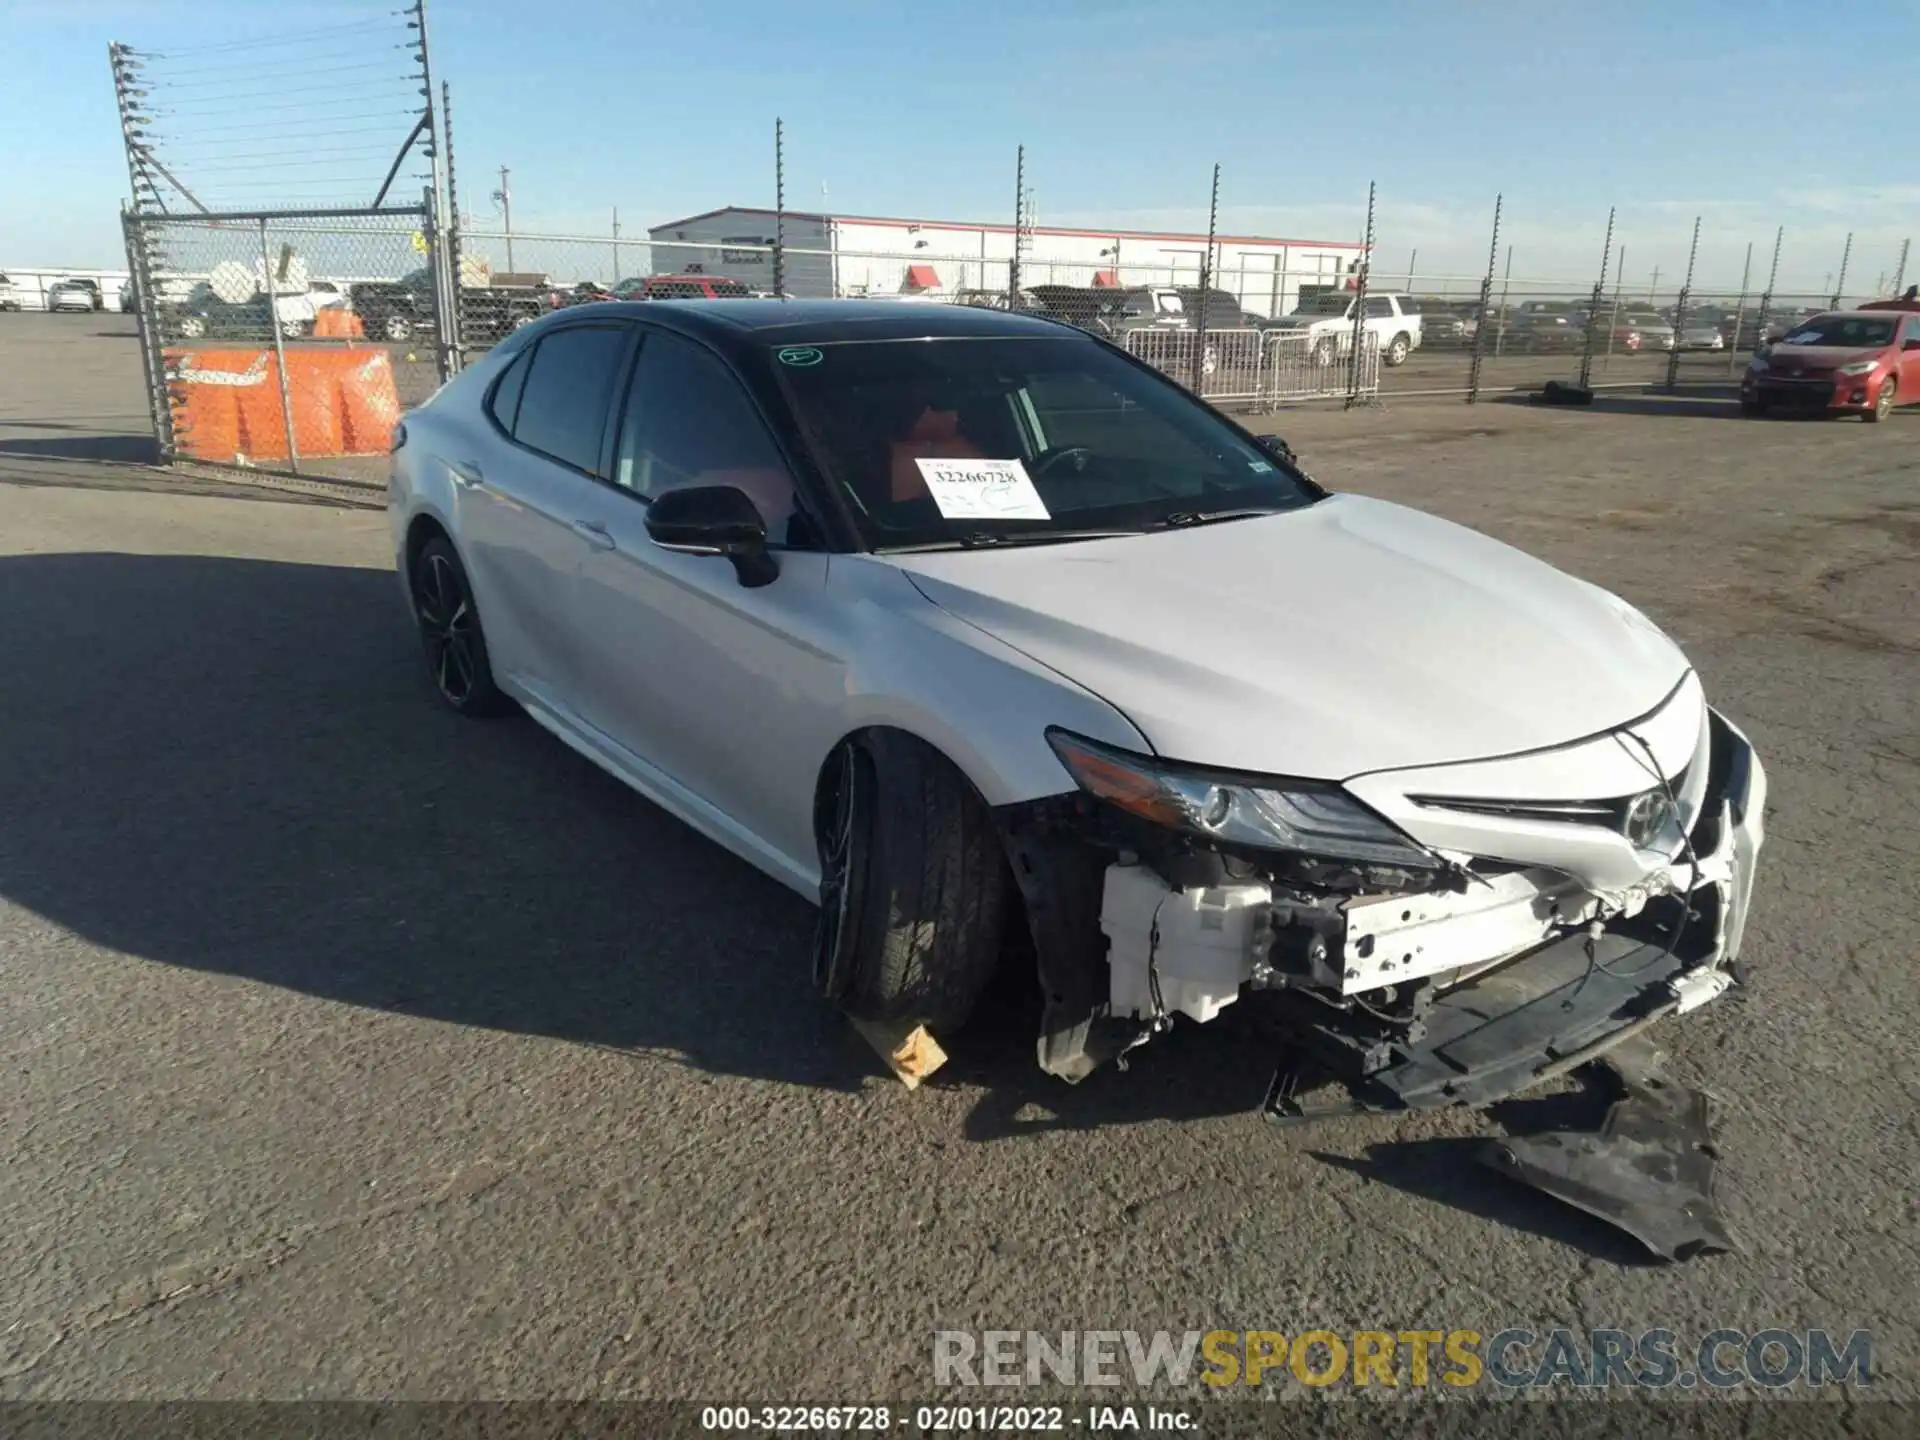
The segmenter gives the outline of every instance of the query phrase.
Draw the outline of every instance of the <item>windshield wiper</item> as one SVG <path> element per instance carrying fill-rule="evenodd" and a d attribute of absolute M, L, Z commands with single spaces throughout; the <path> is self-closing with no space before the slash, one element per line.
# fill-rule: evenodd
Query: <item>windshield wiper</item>
<path fill-rule="evenodd" d="M 1060 543 L 1131 536 L 1147 533 L 1144 527 L 1020 531 L 1000 533 L 979 531 L 969 532 L 952 538 L 923 543 L 885 547 L 877 553 L 913 553 L 933 551 Z"/>
<path fill-rule="evenodd" d="M 1178 511 L 1170 513 L 1157 523 L 1156 528 L 1188 528 L 1199 525 L 1264 517 L 1284 512 L 1281 508 L 1271 507 L 1227 509 L 1213 511 Z"/>

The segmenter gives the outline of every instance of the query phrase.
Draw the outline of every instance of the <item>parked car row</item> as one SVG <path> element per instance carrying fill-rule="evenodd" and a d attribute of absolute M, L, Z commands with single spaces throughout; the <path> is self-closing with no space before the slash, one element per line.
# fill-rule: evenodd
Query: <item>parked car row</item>
<path fill-rule="evenodd" d="M 969 290 L 952 297 L 961 304 L 1044 315 L 1121 343 L 1138 332 L 1187 332 L 1202 327 L 1210 334 L 1239 330 L 1304 335 L 1312 360 L 1329 365 L 1351 351 L 1356 293 L 1336 290 L 1311 297 L 1289 315 L 1271 318 L 1248 312 L 1237 298 L 1225 290 L 1175 286 L 1095 287 L 1042 284 L 1021 291 L 1017 307 L 1004 290 Z M 1367 295 L 1362 330 L 1378 336 L 1384 363 L 1399 365 L 1422 343 L 1421 313 L 1409 297 L 1390 292 Z"/>

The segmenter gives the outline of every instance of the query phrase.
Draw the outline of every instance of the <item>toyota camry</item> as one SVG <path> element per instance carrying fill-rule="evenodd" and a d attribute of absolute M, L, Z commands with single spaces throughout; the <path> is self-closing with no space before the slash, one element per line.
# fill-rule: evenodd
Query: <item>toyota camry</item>
<path fill-rule="evenodd" d="M 692 827 L 820 906 L 810 968 L 822 995 L 862 1019 L 958 1031 L 1003 963 L 1031 967 L 1040 997 L 1038 1064 L 1070 1082 L 1177 1023 L 1207 1023 L 1233 1004 L 1270 1011 L 1299 1075 L 1347 1105 L 1399 1109 L 1486 1102 L 1584 1062 L 1652 1024 L 1714 1000 L 1733 985 L 1763 832 L 1764 771 L 1673 641 L 1625 600 L 1470 529 L 1312 480 L 1282 441 L 1258 437 L 1100 338 L 1042 318 L 968 306 L 742 300 L 726 305 L 615 302 L 560 311 L 515 333 L 402 419 L 394 434 L 390 510 L 397 565 L 433 683 L 447 706 L 477 717 L 513 707 Z"/>

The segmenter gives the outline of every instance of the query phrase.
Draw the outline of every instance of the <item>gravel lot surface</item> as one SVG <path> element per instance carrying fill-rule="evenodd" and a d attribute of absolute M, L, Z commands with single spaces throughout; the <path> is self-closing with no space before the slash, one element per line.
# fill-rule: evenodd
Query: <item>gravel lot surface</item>
<path fill-rule="evenodd" d="M 1278 417 L 1312 471 L 1329 484 L 1432 508 L 1624 593 L 1687 646 L 1716 702 L 1749 731 L 1772 773 L 1770 840 L 1746 946 L 1758 984 L 1658 1031 L 1675 1073 L 1721 1099 L 1723 1205 L 1750 1252 L 1661 1268 L 1608 1228 L 1473 1166 L 1477 1138 L 1592 1108 L 1577 1094 L 1498 1112 L 1272 1131 L 1253 1115 L 1273 1058 L 1239 1014 L 1179 1032 L 1075 1090 L 1035 1072 L 1024 1016 L 983 1023 L 931 1086 L 909 1095 L 808 988 L 809 908 L 517 719 L 472 725 L 434 708 L 405 626 L 380 515 L 149 472 L 135 343 L 102 318 L 0 315 L 0 1031 L 1 1399 L 100 1396 L 680 1397 L 844 1401 L 928 1394 L 932 1329 L 1598 1327 L 1871 1329 L 1880 1396 L 1916 1394 L 1915 936 L 1920 911 L 1920 414 L 1884 424 L 1740 421 L 1729 404 L 1618 398 L 1588 412 L 1441 403 Z"/>

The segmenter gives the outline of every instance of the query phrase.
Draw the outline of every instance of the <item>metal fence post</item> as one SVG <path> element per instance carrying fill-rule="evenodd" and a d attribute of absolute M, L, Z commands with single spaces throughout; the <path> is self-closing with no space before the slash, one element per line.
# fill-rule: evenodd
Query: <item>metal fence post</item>
<path fill-rule="evenodd" d="M 448 212 L 444 226 L 447 280 L 444 287 L 446 310 L 440 324 L 443 357 L 438 367 L 439 377 L 444 383 L 465 366 L 459 311 L 462 261 L 462 248 L 448 85 L 443 81 L 440 119 L 445 152 L 444 161 Z"/>
<path fill-rule="evenodd" d="M 1370 180 L 1362 251 L 1353 306 L 1354 315 L 1350 345 L 1348 386 L 1344 408 L 1351 408 L 1359 402 L 1363 379 L 1364 351 L 1367 332 L 1366 307 L 1374 242 L 1376 182 Z"/>
<path fill-rule="evenodd" d="M 176 440 L 172 402 L 153 280 L 152 258 L 144 218 L 129 208 L 122 211 L 123 231 L 134 295 L 137 330 L 159 463 L 172 464 L 176 454 Z"/>
<path fill-rule="evenodd" d="M 1217 162 L 1213 167 L 1207 242 L 1201 260 L 1199 275 L 1199 310 L 1191 369 L 1191 387 L 1195 395 L 1205 395 L 1205 358 L 1212 260 L 1217 228 L 1217 208 L 1219 188 L 1220 167 Z"/>
<path fill-rule="evenodd" d="M 1757 355 L 1766 338 L 1768 314 L 1773 296 L 1784 233 L 1784 226 L 1777 228 L 1768 280 L 1760 299 L 1756 321 L 1754 353 Z"/>
<path fill-rule="evenodd" d="M 1583 388 L 1590 386 L 1596 325 L 1605 299 L 1605 288 L 1612 256 L 1612 237 L 1616 213 L 1616 208 L 1610 208 L 1603 244 L 1603 262 L 1599 281 L 1594 285 L 1585 331 L 1578 384 Z"/>
<path fill-rule="evenodd" d="M 1836 282 L 1830 300 L 1829 308 L 1835 310 L 1840 308 L 1845 289 L 1847 274 L 1849 266 L 1853 232 L 1848 232 L 1843 249 L 1843 254 Z"/>
<path fill-rule="evenodd" d="M 772 264 L 774 298 L 784 301 L 786 297 L 784 262 L 784 138 L 783 121 L 777 116 L 774 136 L 776 193 L 775 218 L 775 233 L 773 239 Z"/>
<path fill-rule="evenodd" d="M 1475 404 L 1478 399 L 1483 357 L 1484 336 L 1489 320 L 1488 316 L 1498 255 L 1503 195 L 1497 194 L 1493 222 L 1488 265 L 1481 287 L 1471 352 L 1466 403 Z"/>
<path fill-rule="evenodd" d="M 1009 275 L 1009 309 L 1016 311 L 1020 310 L 1020 268 L 1025 198 L 1024 163 L 1024 145 L 1017 146 L 1016 165 L 1016 203 Z"/>
<path fill-rule="evenodd" d="M 292 415 L 284 344 L 279 314 L 278 291 L 272 263 L 267 220 L 263 216 L 259 221 L 262 279 L 267 301 L 267 323 L 271 332 L 276 362 L 277 379 L 290 469 L 297 474 L 299 470 L 299 456 Z"/>
<path fill-rule="evenodd" d="M 1728 377 L 1732 377 L 1735 373 L 1745 315 L 1745 308 L 1750 292 L 1753 246 L 1750 241 L 1747 246 L 1740 291 L 1735 310 L 1736 317 L 1733 333 L 1728 342 Z"/>
<path fill-rule="evenodd" d="M 1696 216 L 1685 275 L 1677 298 L 1673 321 L 1674 345 L 1668 356 L 1666 388 L 1670 394 L 1677 390 L 1679 371 L 1687 309 L 1696 259 L 1701 226 L 1701 216 Z"/>
<path fill-rule="evenodd" d="M 1510 243 L 1507 248 L 1499 307 L 1499 323 L 1495 343 L 1495 353 L 1497 358 L 1503 354 L 1509 304 L 1510 289 L 1513 264 L 1513 247 Z"/>
<path fill-rule="evenodd" d="M 1892 287 L 1892 292 L 1897 295 L 1903 291 L 1910 246 L 1910 239 L 1903 239 L 1898 263 Z"/>

